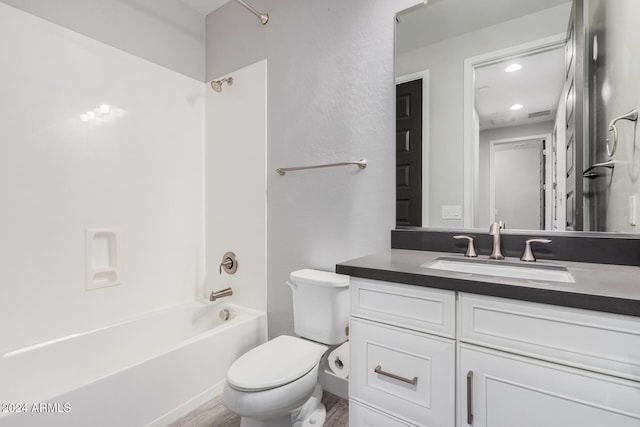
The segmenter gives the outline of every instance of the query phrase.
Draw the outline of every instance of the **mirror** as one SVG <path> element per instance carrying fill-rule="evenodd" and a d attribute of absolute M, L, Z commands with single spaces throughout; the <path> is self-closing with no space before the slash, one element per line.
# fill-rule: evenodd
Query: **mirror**
<path fill-rule="evenodd" d="M 640 2 L 633 0 L 608 1 L 604 0 L 431 0 L 399 13 L 396 17 L 397 224 L 441 228 L 486 228 L 492 222 L 503 221 L 508 229 L 532 230 L 636 232 L 640 215 L 640 158 L 637 123 L 632 112 L 640 103 L 640 82 L 630 71 L 640 65 L 640 49 L 634 16 L 640 16 Z M 610 121 L 626 115 L 616 123 L 618 150 L 611 154 L 616 135 L 609 129 Z"/>

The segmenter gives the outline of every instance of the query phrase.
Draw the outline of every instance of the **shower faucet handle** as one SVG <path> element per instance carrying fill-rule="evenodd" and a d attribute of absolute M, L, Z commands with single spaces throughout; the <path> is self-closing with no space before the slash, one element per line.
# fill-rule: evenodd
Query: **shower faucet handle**
<path fill-rule="evenodd" d="M 478 256 L 474 245 L 474 237 L 466 235 L 456 235 L 452 237 L 455 239 L 467 239 L 468 241 L 467 249 L 464 255 L 466 257 L 476 257 Z"/>
<path fill-rule="evenodd" d="M 223 256 L 219 268 L 219 274 L 222 274 L 223 269 L 227 274 L 232 274 L 236 273 L 238 266 L 238 260 L 236 255 L 232 252 L 226 252 Z"/>

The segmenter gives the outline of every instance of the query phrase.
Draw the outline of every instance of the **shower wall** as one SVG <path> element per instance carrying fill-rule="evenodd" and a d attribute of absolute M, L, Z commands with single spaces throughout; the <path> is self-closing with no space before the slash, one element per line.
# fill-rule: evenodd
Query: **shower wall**
<path fill-rule="evenodd" d="M 204 86 L 201 82 L 0 3 L 0 94 L 0 195 L 2 199 L 0 251 L 0 352 L 111 323 L 144 312 L 195 298 L 204 294 L 203 193 Z M 85 229 L 116 227 L 121 285 L 86 291 L 85 262 L 96 254 L 85 254 Z M 108 115 L 94 110 L 104 103 L 110 106 Z M 83 117 L 90 110 L 96 117 Z"/>
<path fill-rule="evenodd" d="M 206 186 L 205 200 L 207 292 L 232 287 L 234 302 L 255 309 L 266 311 L 266 174 L 267 68 L 267 61 L 263 60 L 228 74 L 233 78 L 233 85 L 223 84 L 221 92 L 216 92 L 207 85 L 206 98 Z M 233 251 L 238 257 L 238 271 L 234 274 L 219 273 L 219 266 L 226 251 Z"/>

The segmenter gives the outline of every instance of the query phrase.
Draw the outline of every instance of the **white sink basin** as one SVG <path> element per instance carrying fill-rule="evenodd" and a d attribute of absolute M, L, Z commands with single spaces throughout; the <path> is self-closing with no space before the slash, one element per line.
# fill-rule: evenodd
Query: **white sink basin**
<path fill-rule="evenodd" d="M 421 267 L 432 269 L 461 273 L 483 275 L 487 276 L 557 282 L 574 283 L 575 281 L 573 277 L 565 267 L 545 264 L 531 264 L 498 260 L 483 260 L 467 258 L 458 258 L 440 257 L 429 263 L 422 264 Z"/>

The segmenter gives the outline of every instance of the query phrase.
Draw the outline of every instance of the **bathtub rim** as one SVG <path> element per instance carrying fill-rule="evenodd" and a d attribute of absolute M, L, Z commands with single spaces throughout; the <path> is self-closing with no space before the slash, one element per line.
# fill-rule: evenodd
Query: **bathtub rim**
<path fill-rule="evenodd" d="M 243 306 L 226 301 L 211 302 L 204 300 L 196 300 L 192 301 L 182 302 L 174 305 L 163 307 L 134 315 L 106 325 L 84 331 L 71 333 L 66 335 L 39 342 L 0 353 L 0 361 L 21 355 L 25 353 L 47 347 L 52 345 L 106 330 L 149 318 L 190 307 L 211 305 L 213 309 L 227 307 L 232 308 L 236 315 L 247 315 L 250 317 L 257 317 L 267 312 Z M 216 329 L 234 321 L 237 317 L 234 317 L 213 328 L 180 342 L 180 344 L 189 342 L 198 336 L 207 334 Z M 172 346 L 168 351 L 181 346 Z"/>

